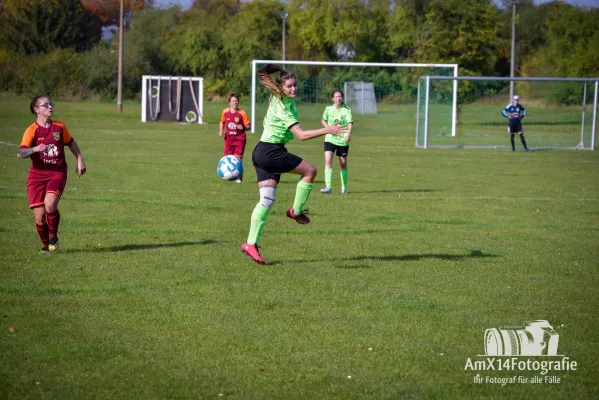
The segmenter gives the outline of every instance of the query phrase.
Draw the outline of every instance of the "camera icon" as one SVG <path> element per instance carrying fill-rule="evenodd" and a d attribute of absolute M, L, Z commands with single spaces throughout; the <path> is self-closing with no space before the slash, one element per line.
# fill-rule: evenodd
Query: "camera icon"
<path fill-rule="evenodd" d="M 528 322 L 520 329 L 500 329 L 494 328 L 486 329 L 484 336 L 485 354 L 491 356 L 553 356 L 557 355 L 559 335 L 546 320 L 538 320 L 536 321 Z"/>

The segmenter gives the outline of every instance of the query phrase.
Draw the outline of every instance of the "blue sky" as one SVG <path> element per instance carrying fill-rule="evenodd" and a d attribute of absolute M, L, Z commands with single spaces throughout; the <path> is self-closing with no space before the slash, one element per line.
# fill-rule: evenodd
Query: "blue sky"
<path fill-rule="evenodd" d="M 193 2 L 193 0 L 156 0 L 155 3 L 157 6 L 167 8 L 174 5 L 179 5 L 184 9 L 190 7 Z"/>
<path fill-rule="evenodd" d="M 166 8 L 170 6 L 176 5 L 180 5 L 184 9 L 189 8 L 193 2 L 193 0 L 156 0 L 156 4 L 157 6 Z M 599 7 L 599 0 L 567 0 L 566 3 L 582 6 Z M 552 0 L 536 0 L 534 3 L 539 4 L 547 2 Z"/>

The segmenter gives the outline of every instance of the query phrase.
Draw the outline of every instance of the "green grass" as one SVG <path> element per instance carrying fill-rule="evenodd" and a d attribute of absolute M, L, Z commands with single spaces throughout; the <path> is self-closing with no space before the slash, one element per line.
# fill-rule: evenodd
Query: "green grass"
<path fill-rule="evenodd" d="M 451 136 L 451 104 L 430 104 L 428 146 L 453 147 L 474 147 L 507 148 L 511 147 L 507 130 L 507 121 L 500 113 L 505 104 L 472 104 L 460 106 L 455 136 Z M 592 109 L 587 109 L 584 116 L 580 107 L 556 107 L 537 106 L 528 108 L 528 115 L 521 121 L 528 146 L 532 149 L 554 149 L 575 148 L 582 144 L 585 149 L 590 149 L 592 145 Z M 424 106 L 421 106 L 421 113 L 419 131 L 420 142 L 424 144 Z M 518 148 L 522 148 L 520 140 L 516 137 L 516 144 Z"/>
<path fill-rule="evenodd" d="M 61 204 L 60 251 L 42 255 L 24 189 L 29 163 L 14 156 L 24 130 L 33 120 L 26 100 L 0 98 L 1 215 L 0 320 L 0 398 L 219 398 L 363 398 L 598 398 L 599 322 L 599 154 L 587 151 L 444 150 L 414 148 L 414 107 L 375 116 L 357 116 L 349 159 L 350 171 L 349 196 L 339 195 L 338 168 L 335 164 L 333 195 L 321 196 L 323 161 L 321 140 L 290 142 L 289 150 L 316 164 L 321 171 L 308 205 L 313 223 L 301 227 L 283 215 L 293 200 L 297 176 L 283 176 L 261 243 L 266 266 L 254 264 L 238 250 L 247 237 L 250 214 L 259 197 L 250 161 L 245 183 L 238 185 L 218 179 L 215 169 L 223 150 L 217 123 L 223 104 L 205 104 L 206 125 L 139 122 L 140 104 L 125 102 L 123 114 L 116 114 L 116 105 L 96 102 L 57 102 L 56 118 L 66 123 L 83 152 L 89 173 L 79 179 L 72 171 Z M 579 363 L 576 371 L 549 372 L 561 378 L 560 384 L 474 384 L 475 371 L 465 370 L 466 361 L 484 353 L 483 336 L 486 328 L 513 326 L 546 318 L 559 334 L 559 353 Z M 322 109 L 300 106 L 300 119 L 305 127 L 318 127 Z M 538 371 L 482 371 L 482 377 L 540 376 Z M 259 135 L 248 138 L 247 160 Z"/>

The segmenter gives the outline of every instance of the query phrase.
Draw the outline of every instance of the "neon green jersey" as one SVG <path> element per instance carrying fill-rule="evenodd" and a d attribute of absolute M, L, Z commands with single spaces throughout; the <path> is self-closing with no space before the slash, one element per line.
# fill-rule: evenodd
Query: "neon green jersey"
<path fill-rule="evenodd" d="M 334 105 L 327 106 L 324 111 L 322 119 L 326 121 L 329 126 L 337 123 L 342 126 L 346 126 L 350 123 L 353 123 L 353 118 L 352 113 L 350 108 L 343 103 L 338 110 Z M 336 136 L 328 133 L 325 137 L 325 142 L 329 142 L 335 145 L 340 146 L 347 146 L 348 144 L 344 138 L 346 136 Z M 346 135 L 348 131 L 347 129 L 341 131 Z"/>
<path fill-rule="evenodd" d="M 295 135 L 288 129 L 298 123 L 297 110 L 295 102 L 292 98 L 271 96 L 269 106 L 263 124 L 263 133 L 260 140 L 269 143 L 286 143 L 293 139 Z"/>

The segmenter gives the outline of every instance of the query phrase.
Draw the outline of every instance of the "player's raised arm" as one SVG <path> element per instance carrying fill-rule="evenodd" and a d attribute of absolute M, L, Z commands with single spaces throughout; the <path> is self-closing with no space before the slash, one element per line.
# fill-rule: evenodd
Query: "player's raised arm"
<path fill-rule="evenodd" d="M 311 139 L 322 136 L 328 134 L 332 134 L 336 136 L 341 136 L 344 134 L 340 133 L 346 128 L 337 124 L 332 125 L 324 128 L 313 130 L 303 130 L 299 124 L 297 124 L 290 128 L 290 129 L 294 136 L 303 141 Z"/>

